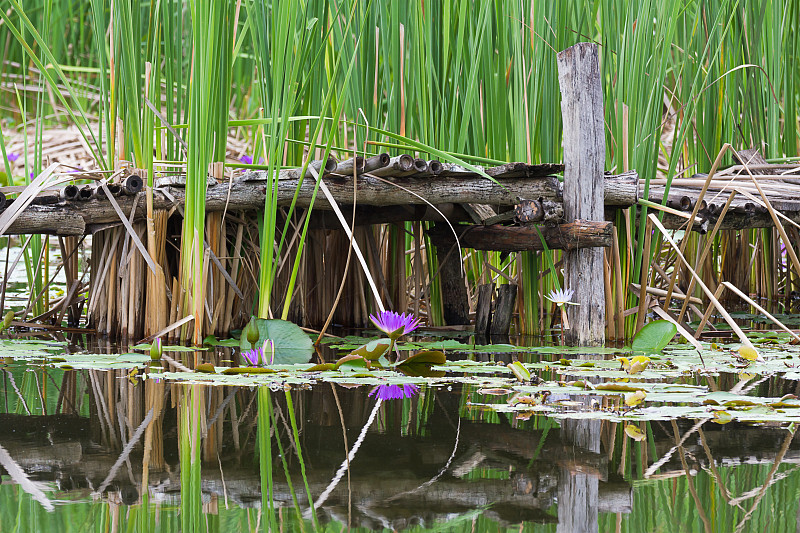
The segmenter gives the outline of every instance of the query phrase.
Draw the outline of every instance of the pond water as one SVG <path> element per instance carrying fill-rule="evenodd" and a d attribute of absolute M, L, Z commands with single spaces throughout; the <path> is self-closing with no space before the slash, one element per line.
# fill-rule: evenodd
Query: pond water
<path fill-rule="evenodd" d="M 794 437 L 793 395 L 800 387 L 787 371 L 766 378 L 740 370 L 696 372 L 680 369 L 683 347 L 673 347 L 662 377 L 648 369 L 641 379 L 625 378 L 614 383 L 639 383 L 649 394 L 647 407 L 624 407 L 625 391 L 580 389 L 566 379 L 600 382 L 614 376 L 616 360 L 580 367 L 555 348 L 511 350 L 506 344 L 493 352 L 448 352 L 447 376 L 431 380 L 399 399 L 379 399 L 372 382 L 354 373 L 347 377 L 298 381 L 287 374 L 222 385 L 196 378 L 179 381 L 164 362 L 154 367 L 117 347 L 82 347 L 45 336 L 36 341 L 4 341 L 0 409 L 0 531 L 440 531 L 797 531 L 800 524 L 800 443 Z M 498 370 L 512 360 L 522 360 L 543 383 L 514 387 Z M 782 357 L 785 370 L 796 355 L 795 347 L 779 346 L 765 356 L 768 365 Z M 230 365 L 231 351 L 222 347 L 212 352 L 217 366 Z M 175 363 L 191 364 L 191 352 L 174 352 Z M 669 397 L 664 382 L 681 388 L 681 396 Z M 615 349 L 604 349 L 594 357 L 613 358 Z M 669 409 L 685 408 L 683 414 L 658 414 Z M 486 372 L 477 378 L 473 366 L 481 364 Z M 336 351 L 327 347 L 326 358 L 336 358 Z"/>

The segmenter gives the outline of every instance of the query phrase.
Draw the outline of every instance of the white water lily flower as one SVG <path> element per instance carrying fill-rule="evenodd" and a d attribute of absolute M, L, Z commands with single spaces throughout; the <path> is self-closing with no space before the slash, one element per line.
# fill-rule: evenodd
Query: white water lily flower
<path fill-rule="evenodd" d="M 549 295 L 544 297 L 559 306 L 563 306 L 564 304 L 575 305 L 579 305 L 578 303 L 570 301 L 574 294 L 574 290 L 570 289 L 560 289 L 551 291 Z"/>

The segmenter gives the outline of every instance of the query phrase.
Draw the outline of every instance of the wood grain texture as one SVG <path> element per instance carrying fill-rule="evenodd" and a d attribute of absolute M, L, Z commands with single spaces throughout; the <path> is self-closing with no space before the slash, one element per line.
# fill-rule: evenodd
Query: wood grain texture
<path fill-rule="evenodd" d="M 603 103 L 597 46 L 589 43 L 579 43 L 557 54 L 559 81 L 562 97 L 563 144 L 564 148 L 564 209 L 567 222 L 579 219 L 604 220 L 604 187 L 605 141 L 603 125 Z M 597 247 L 565 251 L 564 258 L 566 287 L 575 290 L 575 301 L 580 305 L 566 306 L 571 328 L 565 331 L 565 341 L 571 346 L 597 346 L 605 343 L 605 303 L 603 269 L 603 250 Z"/>
<path fill-rule="evenodd" d="M 356 179 L 355 184 L 358 206 L 416 206 L 469 203 L 512 206 L 518 203 L 520 198 L 561 202 L 561 182 L 555 176 L 533 177 L 498 177 L 499 185 L 483 177 L 473 176 L 383 179 L 365 174 Z M 9 229 L 6 234 L 41 233 L 46 234 L 77 235 L 82 233 L 78 218 L 82 218 L 85 227 L 118 222 L 119 218 L 108 199 L 101 195 L 94 195 L 90 200 L 79 202 L 59 201 L 58 196 L 48 193 L 42 206 L 31 205 Z M 209 186 L 206 195 L 206 212 L 248 210 L 264 210 L 267 182 L 262 180 L 266 173 L 249 173 L 230 184 L 224 183 Z M 289 205 L 298 187 L 297 206 L 308 207 L 314 192 L 315 181 L 311 178 L 289 178 L 279 180 L 277 190 L 278 204 Z M 638 180 L 637 176 L 613 177 L 607 178 L 614 182 L 608 205 L 629 206 L 637 202 Z M 169 210 L 185 202 L 185 188 L 170 185 L 154 189 L 153 195 L 153 210 Z M 326 176 L 324 180 L 336 201 L 341 205 L 353 203 L 353 176 Z M 115 198 L 123 212 L 129 215 L 134 205 L 135 195 L 120 195 Z M 143 220 L 146 215 L 145 201 L 138 201 L 134 220 Z M 315 209 L 330 210 L 330 203 L 319 194 L 314 202 Z"/>
<path fill-rule="evenodd" d="M 527 251 L 542 251 L 544 248 L 538 233 L 541 232 L 549 249 L 578 250 L 578 249 L 611 246 L 613 226 L 612 222 L 602 222 L 578 220 L 572 222 L 550 227 L 546 226 L 535 227 L 525 226 L 504 226 L 496 225 L 490 226 L 461 224 L 453 226 L 462 248 L 469 248 L 504 252 Z M 427 232 L 435 246 L 447 245 L 448 239 L 453 239 L 452 229 L 445 224 L 437 223 Z"/>

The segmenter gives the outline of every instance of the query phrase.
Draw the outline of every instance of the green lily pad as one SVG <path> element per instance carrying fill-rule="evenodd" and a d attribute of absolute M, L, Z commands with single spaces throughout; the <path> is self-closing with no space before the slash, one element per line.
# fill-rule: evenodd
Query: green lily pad
<path fill-rule="evenodd" d="M 276 370 L 270 368 L 260 367 L 231 367 L 233 368 L 227 368 L 221 373 L 227 375 L 252 374 L 269 374 L 276 373 Z"/>
<path fill-rule="evenodd" d="M 415 364 L 442 365 L 446 363 L 446 358 L 443 352 L 436 350 L 425 350 L 412 355 L 407 358 L 396 365 L 398 368 L 403 366 Z"/>
<path fill-rule="evenodd" d="M 385 354 L 391 345 L 391 340 L 387 338 L 379 338 L 362 345 L 351 352 L 351 355 L 357 355 L 362 357 L 365 359 L 373 361 L 378 359 Z"/>
<path fill-rule="evenodd" d="M 529 370 L 519 361 L 515 361 L 507 365 L 511 372 L 516 376 L 518 380 L 523 382 L 527 382 L 531 380 L 531 375 Z"/>
<path fill-rule="evenodd" d="M 362 371 L 368 368 L 368 361 L 362 356 L 354 354 L 350 354 L 339 359 L 335 365 L 336 370 L 343 371 Z"/>
<path fill-rule="evenodd" d="M 295 324 L 284 320 L 253 318 L 248 326 L 253 325 L 258 331 L 258 340 L 252 344 L 247 339 L 248 335 L 243 335 L 240 340 L 240 348 L 244 351 L 250 350 L 256 347 L 261 347 L 265 341 L 272 340 L 274 347 L 274 364 L 284 364 L 307 363 L 313 354 L 313 343 L 303 330 Z"/>
<path fill-rule="evenodd" d="M 656 320 L 645 325 L 634 337 L 632 344 L 632 350 L 635 352 L 656 353 L 661 352 L 674 337 L 677 332 L 677 327 L 671 322 L 664 320 Z"/>

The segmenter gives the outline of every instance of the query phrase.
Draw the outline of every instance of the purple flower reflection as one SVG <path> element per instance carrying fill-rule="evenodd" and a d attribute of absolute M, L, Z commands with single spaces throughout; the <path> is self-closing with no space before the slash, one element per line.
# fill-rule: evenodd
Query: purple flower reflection
<path fill-rule="evenodd" d="M 419 390 L 419 386 L 412 384 L 405 384 L 401 385 L 379 385 L 373 388 L 369 395 L 370 397 L 377 396 L 377 398 L 384 401 L 397 399 L 410 398 L 418 394 Z"/>

